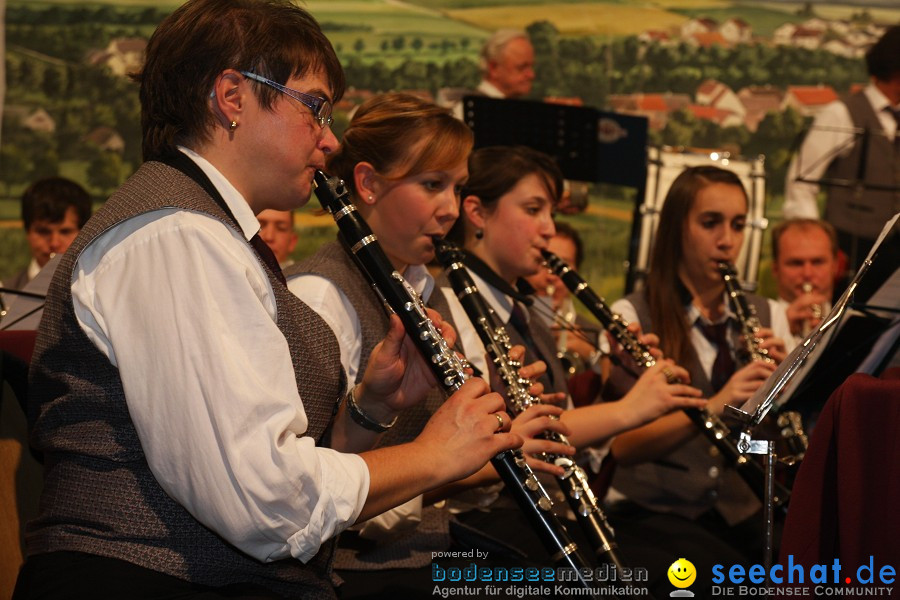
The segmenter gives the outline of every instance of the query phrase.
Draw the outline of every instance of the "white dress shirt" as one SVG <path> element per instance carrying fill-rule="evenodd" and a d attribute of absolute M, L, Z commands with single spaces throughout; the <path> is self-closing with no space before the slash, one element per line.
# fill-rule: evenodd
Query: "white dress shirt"
<path fill-rule="evenodd" d="M 361 365 L 362 345 L 361 325 L 356 310 L 343 291 L 330 280 L 317 274 L 306 273 L 291 277 L 287 282 L 289 290 L 321 316 L 334 332 L 340 345 L 341 361 L 351 386 L 356 380 L 357 376 L 366 365 Z M 388 540 L 401 533 L 415 528 L 422 518 L 422 495 L 367 521 L 356 528 L 362 538 L 377 540 Z M 432 293 L 434 282 L 426 266 L 409 266 L 403 275 L 425 302 Z"/>
<path fill-rule="evenodd" d="M 483 79 L 482 79 L 475 91 L 471 95 L 480 95 L 490 98 L 503 99 L 507 96 L 493 84 Z M 459 120 L 463 120 L 463 101 L 461 99 L 454 103 L 451 109 L 453 116 Z"/>
<path fill-rule="evenodd" d="M 35 258 L 32 258 L 27 268 L 27 280 L 30 282 L 39 274 L 42 269 Z"/>
<path fill-rule="evenodd" d="M 355 382 L 359 373 L 367 365 L 361 365 L 362 336 L 359 318 L 352 304 L 340 288 L 330 280 L 317 274 L 306 273 L 291 277 L 287 282 L 289 290 L 323 318 L 332 329 L 338 339 L 341 350 L 341 361 L 350 383 Z M 434 286 L 433 279 L 425 266 L 417 265 L 408 267 L 402 275 L 426 303 L 431 294 Z"/>
<path fill-rule="evenodd" d="M 182 148 L 205 172 L 227 203 L 243 232 L 243 236 L 210 215 L 177 209 L 160 210 L 134 217 L 98 237 L 79 257 L 71 284 L 75 313 L 87 336 L 120 372 L 127 405 L 152 472 L 164 490 L 201 522 L 246 553 L 264 562 L 293 556 L 305 562 L 315 555 L 321 544 L 355 522 L 368 494 L 369 474 L 363 458 L 317 446 L 305 433 L 309 424 L 298 389 L 286 339 L 276 325 L 276 306 L 270 282 L 248 241 L 260 228 L 244 198 L 212 165 L 192 151 Z"/>
<path fill-rule="evenodd" d="M 480 372 L 482 377 L 488 380 L 489 375 L 486 350 L 477 332 L 454 291 L 451 287 L 445 287 L 440 290 L 449 306 L 451 319 L 455 325 L 458 337 L 458 344 L 469 363 Z M 496 315 L 500 323 L 508 323 L 513 307 L 513 299 L 492 286 L 472 270 L 467 268 L 468 273 L 482 296 Z M 523 312 L 527 320 L 531 317 L 527 310 Z"/>
<path fill-rule="evenodd" d="M 796 181 L 798 176 L 810 180 L 820 180 L 833 159 L 850 154 L 857 136 L 854 131 L 855 126 L 846 105 L 840 101 L 835 101 L 824 107 L 817 115 L 799 151 L 791 161 L 786 179 L 783 212 L 785 218 L 819 218 L 817 195 L 819 191 L 819 184 Z M 885 134 L 892 140 L 897 134 L 897 123 L 893 116 L 885 109 L 891 107 L 890 100 L 873 84 L 869 84 L 863 92 L 873 109 Z"/>

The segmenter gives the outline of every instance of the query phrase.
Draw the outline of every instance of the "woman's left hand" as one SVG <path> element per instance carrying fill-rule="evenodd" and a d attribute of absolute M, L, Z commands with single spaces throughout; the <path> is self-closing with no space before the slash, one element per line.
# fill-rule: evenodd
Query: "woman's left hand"
<path fill-rule="evenodd" d="M 760 349 L 766 350 L 771 358 L 779 365 L 786 357 L 787 355 L 786 345 L 783 339 L 775 336 L 773 330 L 769 328 L 760 328 L 757 333 L 758 338 L 762 341 L 759 345 Z"/>

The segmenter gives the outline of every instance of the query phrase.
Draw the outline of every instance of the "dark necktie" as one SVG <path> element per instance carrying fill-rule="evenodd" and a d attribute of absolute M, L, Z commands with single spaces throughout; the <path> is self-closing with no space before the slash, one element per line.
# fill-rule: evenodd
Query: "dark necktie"
<path fill-rule="evenodd" d="M 546 358 L 540 351 L 534 340 L 523 308 L 520 303 L 513 301 L 513 307 L 510 316 L 509 323 L 519 334 L 524 342 L 526 349 L 526 355 L 524 363 L 527 364 L 536 360 L 543 360 L 548 366 L 546 374 L 551 385 L 554 383 L 552 370 L 550 367 L 551 363 Z"/>
<path fill-rule="evenodd" d="M 257 232 L 250 240 L 250 243 L 272 272 L 282 283 L 286 285 L 286 279 L 274 254 L 267 244 L 261 238 Z"/>
<path fill-rule="evenodd" d="M 727 336 L 728 330 L 728 320 L 717 324 L 706 324 L 698 321 L 697 324 L 705 337 L 717 347 L 717 354 L 713 366 L 711 378 L 710 378 L 713 391 L 715 394 L 725 385 L 735 370 L 736 366 L 731 354 Z"/>

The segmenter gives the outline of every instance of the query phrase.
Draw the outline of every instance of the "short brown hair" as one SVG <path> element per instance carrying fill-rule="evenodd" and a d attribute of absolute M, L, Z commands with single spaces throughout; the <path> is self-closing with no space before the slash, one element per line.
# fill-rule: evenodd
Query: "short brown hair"
<path fill-rule="evenodd" d="M 469 159 L 469 179 L 462 192 L 462 197 L 477 196 L 486 211 L 493 211 L 501 197 L 510 191 L 525 177 L 532 174 L 537 175 L 545 186 L 554 204 L 558 203 L 563 190 L 563 176 L 554 159 L 548 155 L 526 146 L 492 146 L 479 149 L 472 153 Z M 465 217 L 460 217 L 448 236 L 461 243 L 465 237 Z"/>
<path fill-rule="evenodd" d="M 149 40 L 144 68 L 133 78 L 140 83 L 144 160 L 151 160 L 174 152 L 176 145 L 208 141 L 215 117 L 208 106 L 216 76 L 228 68 L 251 71 L 281 83 L 320 70 L 326 74 L 335 102 L 344 93 L 344 74 L 333 48 L 313 17 L 287 0 L 188 0 L 161 23 Z M 270 109 L 278 92 L 267 86 L 257 85 L 254 90 L 263 108 Z"/>
<path fill-rule="evenodd" d="M 388 93 L 375 96 L 359 106 L 344 134 L 341 145 L 326 158 L 329 173 L 342 178 L 351 191 L 355 193 L 354 168 L 360 162 L 369 162 L 380 175 L 385 176 L 390 172 L 390 179 L 401 179 L 427 171 L 446 168 L 465 161 L 473 146 L 473 134 L 465 124 L 453 117 L 449 110 L 407 93 Z M 411 151 L 421 139 L 431 140 L 413 156 Z M 391 173 L 400 166 L 406 166 L 402 173 Z"/>
<path fill-rule="evenodd" d="M 71 180 L 61 177 L 50 177 L 33 182 L 24 192 L 21 198 L 21 214 L 24 228 L 27 232 L 35 221 L 46 221 L 52 223 L 60 223 L 64 220 L 69 208 L 75 208 L 78 224 L 78 229 L 82 228 L 91 215 L 92 207 L 92 202 L 89 194 L 82 186 Z"/>
<path fill-rule="evenodd" d="M 824 232 L 829 238 L 832 255 L 837 257 L 838 249 L 838 244 L 836 230 L 829 222 L 818 219 L 804 218 L 796 218 L 784 221 L 778 224 L 772 231 L 772 256 L 773 262 L 777 262 L 780 251 L 780 239 L 787 230 L 793 228 L 807 229 L 812 228 L 818 228 Z"/>
<path fill-rule="evenodd" d="M 865 59 L 869 74 L 881 81 L 889 81 L 895 76 L 900 75 L 900 25 L 895 25 L 887 30 L 877 42 L 866 52 Z"/>

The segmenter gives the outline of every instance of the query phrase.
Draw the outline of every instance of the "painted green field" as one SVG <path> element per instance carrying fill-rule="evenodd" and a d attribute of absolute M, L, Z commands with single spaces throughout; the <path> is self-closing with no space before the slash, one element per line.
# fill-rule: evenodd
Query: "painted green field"
<path fill-rule="evenodd" d="M 105 1 L 63 0 L 7 0 L 7 6 L 27 5 L 33 8 L 49 7 L 55 5 L 69 6 L 74 5 L 89 7 L 107 5 L 113 5 L 148 8 L 166 7 L 170 7 L 174 8 L 184 3 L 183 0 L 109 0 Z"/>
<path fill-rule="evenodd" d="M 484 35 L 484 29 L 461 23 L 450 22 L 445 15 L 439 12 L 422 10 L 415 7 L 399 6 L 379 1 L 358 1 L 329 2 L 315 1 L 307 3 L 307 9 L 327 28 L 328 23 L 338 23 L 349 26 L 357 26 L 374 34 L 416 34 L 423 35 L 440 34 L 452 36 L 475 35 Z"/>
<path fill-rule="evenodd" d="M 885 23 L 900 23 L 900 3 L 895 7 L 885 6 L 871 7 L 871 8 L 853 5 L 829 4 L 816 4 L 814 10 L 816 15 L 828 19 L 849 19 L 852 15 L 865 9 L 875 21 Z M 794 14 L 798 8 L 798 4 L 787 4 L 779 2 L 768 2 L 762 1 L 753 4 L 759 7 L 778 12 Z"/>
<path fill-rule="evenodd" d="M 609 3 L 544 3 L 532 5 L 517 5 L 448 10 L 447 14 L 454 19 L 470 23 L 477 23 L 489 29 L 496 29 L 504 27 L 516 27 L 523 28 L 534 22 L 544 20 L 551 21 L 562 34 L 591 35 L 596 34 L 625 35 L 639 33 L 648 29 L 665 29 L 678 26 L 686 20 L 685 16 L 659 8 Z"/>

